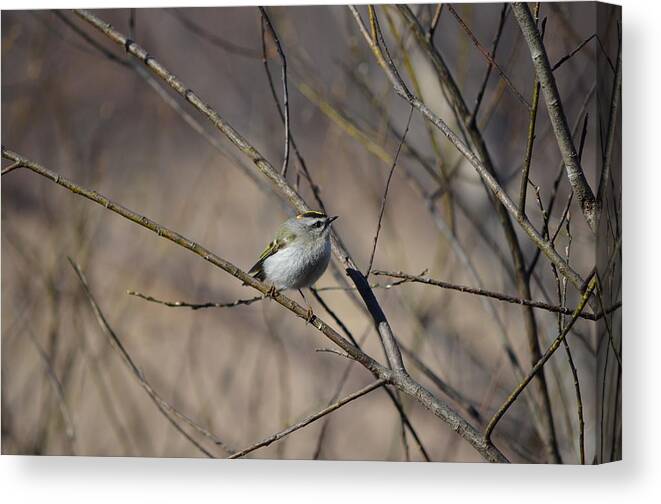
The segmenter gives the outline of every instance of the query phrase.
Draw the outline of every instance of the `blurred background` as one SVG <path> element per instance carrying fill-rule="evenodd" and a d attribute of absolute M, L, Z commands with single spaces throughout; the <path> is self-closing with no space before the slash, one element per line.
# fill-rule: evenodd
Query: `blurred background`
<path fill-rule="evenodd" d="M 132 290 L 161 300 L 224 303 L 255 296 L 255 291 L 193 254 L 24 169 L 2 177 L 2 454 L 193 457 L 205 454 L 171 425 L 133 376 L 98 325 L 67 257 L 79 263 L 105 316 L 150 385 L 170 404 L 231 446 L 238 450 L 282 429 L 373 380 L 366 370 L 332 353 L 314 351 L 330 345 L 318 331 L 270 300 L 228 308 L 169 307 L 126 293 Z M 124 52 L 70 11 L 2 11 L 2 145 L 191 239 L 247 271 L 282 221 L 294 214 L 249 161 L 185 101 L 164 87 Z M 394 94 L 346 6 L 267 8 L 287 59 L 291 133 L 329 214 L 341 216 L 333 226 L 362 270 L 367 268 L 387 175 L 408 118 L 409 106 Z M 476 173 L 448 141 L 415 111 L 391 184 L 374 269 L 401 271 L 517 296 L 512 260 L 500 221 Z M 481 429 L 519 381 L 505 347 L 509 344 L 524 371 L 532 366 L 521 306 L 409 282 L 386 288 L 395 279 L 372 275 L 376 295 L 405 351 L 405 362 L 412 375 Z M 262 61 L 261 18 L 257 7 L 238 8 L 105 10 L 94 13 L 142 46 L 218 112 L 277 168 L 283 163 L 284 131 Z M 593 189 L 601 170 L 613 75 L 605 55 L 616 61 L 618 9 L 599 10 L 594 2 L 541 4 L 540 19 L 546 18 L 545 44 L 552 64 L 600 32 L 554 72 L 570 126 L 587 124 L 582 164 Z M 381 388 L 280 441 L 248 455 L 255 458 L 425 460 L 409 432 L 403 436 L 400 414 Z M 608 350 L 605 323 L 579 320 L 568 338 L 582 393 L 587 463 L 615 460 L 621 456 L 620 372 Z M 476 120 L 504 188 L 516 202 L 528 134 L 529 112 L 494 68 L 488 78 Z M 455 4 L 456 12 L 488 51 L 505 15 L 495 59 L 517 90 L 530 102 L 534 75 L 529 52 L 511 10 L 497 4 Z M 458 133 L 460 129 L 433 67 L 395 6 L 378 6 L 377 15 L 393 59 L 412 89 Z M 489 64 L 447 7 L 441 10 L 433 38 L 472 111 Z M 561 461 L 577 464 L 579 427 L 574 379 L 563 348 L 544 369 Z M 565 175 L 557 179 L 561 157 L 541 98 L 530 176 L 545 207 L 559 185 L 548 225 L 555 233 L 571 192 Z M 493 442 L 514 462 L 545 462 L 545 450 L 531 413 L 535 399 L 531 386 L 497 426 Z M 450 428 L 418 404 L 402 396 L 403 409 L 433 461 L 481 461 L 479 455 Z M 329 270 L 317 284 L 319 294 L 368 353 L 384 363 L 383 351 L 370 319 Z M 569 204 L 570 232 L 562 225 L 555 248 L 584 278 L 594 268 L 598 241 L 589 230 L 575 200 Z M 531 279 L 532 299 L 558 304 L 556 280 L 545 256 L 541 256 Z M 617 242 L 620 231 L 620 172 L 614 168 L 608 213 L 613 222 L 601 244 Z M 297 156 L 291 152 L 287 178 L 312 207 L 318 207 Z M 539 346 L 544 350 L 558 333 L 557 314 L 535 309 Z M 264 46 L 277 97 L 282 102 L 280 58 L 268 33 Z M 539 230 L 545 222 L 533 187 L 528 190 L 526 212 Z M 409 5 L 423 27 L 431 26 L 437 5 Z M 181 427 L 216 457 L 228 454 L 182 422 Z M 536 248 L 516 226 L 525 262 L 532 265 Z M 618 268 L 608 283 L 611 304 L 621 299 Z M 422 371 L 419 362 L 454 390 L 450 396 Z M 308 295 L 316 314 L 338 328 L 319 303 Z M 619 345 L 620 310 L 608 318 Z M 579 296 L 570 285 L 566 305 L 574 307 Z M 444 177 L 452 190 L 436 194 Z"/>

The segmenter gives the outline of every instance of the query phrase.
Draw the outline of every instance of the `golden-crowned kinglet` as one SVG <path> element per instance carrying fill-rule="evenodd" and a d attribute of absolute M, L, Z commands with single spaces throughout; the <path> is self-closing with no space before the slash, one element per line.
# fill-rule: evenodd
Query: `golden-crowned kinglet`
<path fill-rule="evenodd" d="M 309 211 L 285 221 L 278 229 L 274 238 L 263 251 L 255 265 L 249 270 L 249 274 L 261 281 L 271 284 L 275 290 L 297 288 L 305 300 L 301 289 L 312 286 L 321 276 L 328 266 L 331 254 L 330 235 L 330 225 L 338 216 L 329 217 L 323 213 L 315 211 Z M 308 318 L 311 318 L 311 309 L 308 309 Z"/>

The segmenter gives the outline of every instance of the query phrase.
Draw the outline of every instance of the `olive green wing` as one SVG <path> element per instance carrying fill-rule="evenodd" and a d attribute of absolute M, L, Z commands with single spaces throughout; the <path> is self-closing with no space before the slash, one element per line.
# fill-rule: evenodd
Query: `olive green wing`
<path fill-rule="evenodd" d="M 248 273 L 260 281 L 264 281 L 265 277 L 265 273 L 263 269 L 263 264 L 265 260 L 284 248 L 286 247 L 290 240 L 288 236 L 281 236 L 269 243 L 259 257 L 257 262 L 251 268 Z"/>

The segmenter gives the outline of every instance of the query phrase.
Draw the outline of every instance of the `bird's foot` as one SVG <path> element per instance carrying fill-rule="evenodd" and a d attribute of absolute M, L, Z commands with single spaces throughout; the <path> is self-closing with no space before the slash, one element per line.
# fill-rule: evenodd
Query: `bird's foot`
<path fill-rule="evenodd" d="M 278 291 L 274 285 L 271 285 L 267 292 L 264 295 L 265 298 L 269 298 L 274 299 Z"/>
<path fill-rule="evenodd" d="M 314 314 L 312 308 L 310 307 L 307 308 L 306 317 L 306 324 L 307 324 L 311 323 L 313 318 L 314 318 Z"/>

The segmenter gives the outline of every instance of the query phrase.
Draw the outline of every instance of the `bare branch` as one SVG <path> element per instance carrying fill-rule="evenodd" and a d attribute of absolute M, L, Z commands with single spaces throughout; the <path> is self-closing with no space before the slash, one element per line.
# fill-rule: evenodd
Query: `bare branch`
<path fill-rule="evenodd" d="M 493 39 L 490 53 L 491 59 L 495 58 L 497 49 L 502 35 L 508 10 L 508 4 L 504 2 L 501 10 L 499 22 L 495 35 Z M 475 121 L 481 105 L 482 101 L 493 66 L 492 64 L 489 64 L 486 69 L 484 78 L 477 94 L 472 114 L 472 122 Z"/>
<path fill-rule="evenodd" d="M 284 155 L 281 173 L 282 177 L 286 178 L 288 164 L 289 160 L 290 138 L 290 121 L 287 76 L 287 64 L 285 55 L 276 32 L 267 13 L 266 8 L 258 7 L 262 17 L 262 40 L 264 65 L 267 66 L 267 74 L 268 72 L 268 63 L 266 59 L 266 54 L 264 48 L 264 26 L 266 26 L 276 46 L 277 51 L 281 61 L 282 73 L 283 97 L 284 118 L 285 140 Z"/>
<path fill-rule="evenodd" d="M 556 338 L 548 348 L 540 360 L 536 362 L 528 375 L 514 390 L 494 415 L 487 426 L 484 435 L 485 440 L 489 440 L 492 432 L 498 422 L 521 393 L 532 380 L 542 369 L 548 360 L 558 348 L 569 332 L 574 324 L 578 319 L 580 314 L 585 307 L 592 292 L 596 288 L 597 278 L 594 274 L 582 296 L 579 304 L 574 311 L 572 317 L 562 331 Z"/>
<path fill-rule="evenodd" d="M 305 418 L 293 425 L 258 442 L 229 456 L 229 459 L 240 458 L 255 450 L 269 445 L 308 425 L 354 400 L 384 385 L 387 381 L 383 379 L 378 380 L 354 393 L 349 395 L 326 408 Z"/>
<path fill-rule="evenodd" d="M 195 310 L 209 308 L 229 308 L 241 305 L 249 305 L 255 302 L 264 300 L 265 296 L 258 296 L 246 299 L 240 299 L 232 302 L 224 303 L 211 302 L 199 303 L 193 303 L 182 301 L 167 301 L 159 299 L 153 297 L 136 291 L 128 290 L 126 294 L 138 297 L 150 302 L 170 307 L 181 307 L 188 308 Z"/>
<path fill-rule="evenodd" d="M 410 92 L 401 78 L 389 54 L 378 27 L 378 21 L 373 7 L 368 7 L 373 35 L 370 37 L 357 10 L 349 6 L 359 28 L 396 93 L 418 109 L 429 120 L 433 123 L 477 170 L 494 205 L 500 221 L 503 226 L 513 259 L 517 288 L 523 298 L 531 298 L 529 280 L 525 275 L 525 268 L 522 250 L 508 213 L 513 214 L 521 226 L 537 246 L 543 249 L 549 258 L 565 276 L 572 277 L 570 281 L 578 288 L 582 283 L 574 283 L 580 278 L 558 254 L 552 244 L 546 245 L 547 241 L 539 235 L 530 222 L 523 216 L 519 215 L 513 203 L 497 180 L 483 138 L 473 123 L 466 123 L 470 116 L 462 96 L 439 54 L 422 35 L 420 26 L 416 18 L 406 6 L 401 6 L 400 10 L 415 31 L 418 40 L 426 47 L 442 80 L 451 91 L 452 102 L 459 124 L 464 126 L 477 150 L 477 154 L 449 128 L 443 120 L 435 114 L 417 97 Z M 542 415 L 536 415 L 537 425 L 544 442 L 549 460 L 556 463 L 561 461 L 552 418 L 552 410 L 543 372 L 535 379 L 535 387 L 541 401 Z M 537 360 L 540 354 L 535 315 L 529 307 L 524 307 L 523 313 L 529 350 L 533 361 Z M 494 199 L 500 200 L 500 204 L 495 203 Z M 537 413 L 533 408 L 533 416 Z"/>
<path fill-rule="evenodd" d="M 21 163 L 19 162 L 15 162 L 3 169 L 0 173 L 1 177 L 7 174 L 16 169 L 21 167 Z"/>
<path fill-rule="evenodd" d="M 615 345 L 613 331 L 610 323 L 608 317 L 604 317 L 604 320 L 607 331 L 610 347 L 614 354 L 616 358 L 619 367 L 621 368 L 622 364 L 621 356 L 617 349 Z M 603 288 L 601 280 L 597 274 L 597 296 L 601 309 L 605 312 L 604 308 L 603 293 L 602 295 Z"/>
<path fill-rule="evenodd" d="M 572 374 L 577 407 L 578 426 L 579 430 L 578 438 L 579 456 L 579 461 L 581 465 L 585 464 L 584 420 L 583 411 L 583 404 L 578 374 L 568 341 L 565 337 L 563 341 L 568 363 Z M 556 281 L 558 300 L 561 305 L 565 306 L 567 285 L 566 279 L 560 279 L 555 268 L 552 268 Z M 559 228 L 564 224 L 568 238 L 565 256 L 569 262 L 572 240 L 570 225 L 570 219 L 568 215 L 563 215 Z M 564 315 L 558 314 L 557 321 L 558 333 L 560 334 L 564 329 Z M 569 199 L 571 201 L 571 194 Z"/>
<path fill-rule="evenodd" d="M 618 110 L 621 97 L 622 75 L 622 50 L 621 35 L 618 29 L 618 54 L 616 62 L 615 76 L 612 90 L 610 112 L 605 155 L 604 156 L 603 167 L 598 190 L 598 200 L 602 205 L 605 198 L 606 190 L 611 170 L 613 149 L 615 142 L 615 133 L 618 123 Z"/>
<path fill-rule="evenodd" d="M 494 66 L 501 77 L 517 99 L 530 110 L 531 106 L 514 85 L 506 73 L 495 60 L 493 56 L 482 46 L 474 34 L 459 15 L 451 4 L 448 4 L 448 8 L 462 28 L 466 32 L 473 43 L 480 52 L 487 60 L 490 66 Z"/>
<path fill-rule="evenodd" d="M 288 185 L 286 181 L 260 153 L 212 108 L 204 103 L 191 89 L 187 87 L 144 49 L 134 42 L 128 39 L 110 25 L 87 11 L 75 10 L 76 14 L 117 44 L 125 48 L 128 53 L 140 60 L 154 73 L 171 87 L 211 121 L 213 125 L 217 128 L 252 161 L 277 191 L 287 198 L 292 206 L 302 212 L 310 210 L 299 194 Z M 355 284 L 371 315 L 379 333 L 391 367 L 395 370 L 404 370 L 401 353 L 397 347 L 391 328 L 364 276 L 357 268 L 350 255 L 338 237 L 333 232 L 332 239 L 332 247 L 336 256 L 344 266 L 347 274 Z"/>
<path fill-rule="evenodd" d="M 604 48 L 601 40 L 598 34 L 594 33 L 581 42 L 578 46 L 569 53 L 558 60 L 552 67 L 552 72 L 556 70 L 565 63 L 571 58 L 575 55 L 594 38 L 596 39 L 599 47 L 602 53 L 605 57 L 608 63 L 611 70 L 616 74 L 616 70 L 609 56 L 606 52 Z"/>
<path fill-rule="evenodd" d="M 456 402 L 464 411 L 478 423 L 482 423 L 482 417 L 478 410 L 454 388 L 442 379 L 428 366 L 417 356 L 415 352 L 400 343 L 403 352 L 426 377 L 430 380 L 445 394 L 452 400 Z"/>
<path fill-rule="evenodd" d="M 489 462 L 508 462 L 505 456 L 489 442 L 483 439 L 479 432 L 447 404 L 439 399 L 409 376 L 403 368 L 387 369 L 353 345 L 315 315 L 309 320 L 308 310 L 277 291 L 271 298 L 303 320 L 307 321 L 334 343 L 373 374 L 377 379 L 384 379 L 406 394 L 412 397 L 445 422 Z M 15 162 L 20 161 L 24 167 L 50 180 L 76 194 L 90 200 L 180 246 L 189 250 L 243 282 L 247 285 L 258 290 L 264 294 L 271 293 L 271 286 L 255 279 L 229 262 L 193 241 L 129 209 L 111 201 L 103 195 L 80 186 L 61 176 L 3 147 L 2 154 L 4 158 Z M 367 288 L 367 292 L 361 292 L 370 313 L 376 313 L 377 321 L 380 308 L 364 277 L 356 269 L 348 271 L 349 276 L 361 275 L 356 282 L 359 290 Z M 386 332 L 390 330 L 383 316 L 384 321 L 377 324 L 377 330 Z M 395 339 L 391 332 L 390 337 Z"/>
<path fill-rule="evenodd" d="M 575 311 L 562 306 L 558 306 L 543 302 L 520 298 L 484 289 L 476 288 L 454 284 L 438 280 L 423 276 L 412 275 L 401 272 L 374 270 L 373 274 L 379 276 L 386 276 L 403 279 L 406 282 L 420 283 L 437 286 L 443 288 L 495 299 L 513 304 L 517 304 L 527 306 L 565 315 L 571 315 Z M 596 321 L 602 319 L 605 313 L 610 313 L 618 308 L 622 305 L 619 303 L 607 310 L 603 310 L 595 314 L 580 312 L 579 317 L 587 320 Z"/>
<path fill-rule="evenodd" d="M 130 8 L 129 11 L 129 38 L 134 39 L 135 37 L 136 15 L 136 9 L 134 8 Z"/>
<path fill-rule="evenodd" d="M 28 332 L 31 341 L 34 345 L 37 352 L 44 366 L 48 378 L 56 395 L 58 405 L 65 427 L 65 435 L 75 454 L 76 430 L 72 415 L 66 401 L 63 386 L 54 369 L 48 356 L 37 340 L 32 331 L 28 328 Z"/>
<path fill-rule="evenodd" d="M 523 35 L 529 47 L 532 60 L 545 100 L 549 116 L 567 173 L 570 184 L 577 197 L 586 220 L 593 231 L 596 232 L 599 211 L 598 204 L 581 167 L 563 108 L 556 82 L 539 32 L 527 4 L 518 2 L 512 3 L 512 9 L 519 24 Z"/>
<path fill-rule="evenodd" d="M 158 95 L 191 129 L 200 135 L 222 156 L 235 166 L 254 183 L 264 191 L 267 186 L 255 173 L 253 169 L 227 149 L 216 135 L 211 135 L 198 120 L 191 116 L 180 104 L 147 70 L 135 63 L 119 58 L 100 44 L 75 24 L 60 11 L 54 11 L 55 16 L 87 43 L 111 61 L 123 67 L 134 70 Z M 171 12 L 167 8 L 164 12 Z"/>
<path fill-rule="evenodd" d="M 583 279 L 560 257 L 551 244 L 541 236 L 526 217 L 518 215 L 518 209 L 494 177 L 486 168 L 482 162 L 472 151 L 449 127 L 446 123 L 417 98 L 411 95 L 407 88 L 402 87 L 402 82 L 395 69 L 386 63 L 381 51 L 372 41 L 364 25 L 360 15 L 354 7 L 349 6 L 359 27 L 391 83 L 395 91 L 417 109 L 443 133 L 447 138 L 471 164 L 476 170 L 494 195 L 515 218 L 521 227 L 548 258 L 551 262 L 555 263 L 561 273 L 569 278 L 571 283 L 578 288 L 584 283 Z"/>
<path fill-rule="evenodd" d="M 525 216 L 526 195 L 529 178 L 529 175 L 535 137 L 536 122 L 539 99 L 540 85 L 539 81 L 535 76 L 533 87 L 532 107 L 530 113 L 527 144 L 524 159 L 520 184 L 519 201 L 519 213 Z M 540 3 L 538 1 L 535 6 L 535 20 L 538 20 Z M 543 21 L 541 38 L 544 39 L 545 24 Z"/>
<path fill-rule="evenodd" d="M 252 59 L 258 59 L 260 56 L 258 51 L 252 48 L 245 47 L 238 45 L 219 36 L 217 34 L 206 29 L 194 22 L 178 11 L 180 9 L 163 9 L 163 11 L 170 14 L 186 28 L 193 33 L 230 54 Z"/>
<path fill-rule="evenodd" d="M 558 165 L 557 172 L 553 184 L 553 189 L 546 207 L 546 217 L 542 229 L 541 235 L 548 238 L 548 230 L 550 219 L 558 193 L 559 186 L 563 179 L 564 163 L 561 159 Z M 578 134 L 581 123 L 581 117 L 583 117 L 583 132 L 587 126 L 587 109 L 590 101 L 594 95 L 596 88 L 596 81 L 587 94 L 577 115 L 572 128 L 572 136 L 574 137 Z M 527 274 L 530 275 L 534 270 L 541 253 L 541 249 L 537 249 L 533 258 L 530 263 Z"/>
<path fill-rule="evenodd" d="M 402 425 L 403 430 L 408 429 L 416 442 L 421 452 L 427 461 L 431 460 L 408 416 L 404 410 L 398 397 L 390 389 L 386 388 L 385 390 L 394 406 L 398 411 Z M 357 342 L 351 332 L 346 325 L 337 314 L 333 311 L 319 294 L 319 289 L 310 288 L 315 298 L 341 329 L 347 337 L 357 348 L 361 348 L 361 343 Z M 336 400 L 340 393 L 339 387 L 333 399 Z M 320 449 L 320 443 L 315 453 L 318 454 Z M 339 383 L 342 384 L 343 380 Z"/>
<path fill-rule="evenodd" d="M 210 458 L 215 457 L 185 431 L 181 427 L 171 416 L 175 416 L 215 443 L 228 453 L 233 454 L 233 450 L 217 437 L 169 404 L 151 386 L 140 369 L 135 363 L 117 335 L 110 326 L 92 294 L 86 278 L 79 265 L 69 258 L 70 263 L 81 283 L 84 292 L 89 302 L 98 323 L 105 335 L 109 338 L 111 345 L 120 355 L 124 363 L 160 411 L 171 424 L 199 450 Z"/>
<path fill-rule="evenodd" d="M 353 361 L 349 355 L 343 352 L 337 350 L 333 348 L 317 348 L 316 347 L 315 352 L 324 353 L 332 353 L 345 358 Z"/>
<path fill-rule="evenodd" d="M 433 43 L 433 38 L 440 19 L 444 4 L 442 3 L 437 4 L 431 21 L 429 29 L 426 36 L 427 40 L 431 43 Z"/>
<path fill-rule="evenodd" d="M 371 252 L 367 270 L 366 269 L 365 277 L 369 277 L 373 264 L 374 257 L 376 252 L 377 244 L 388 195 L 391 180 L 394 173 L 399 155 L 409 129 L 413 111 L 413 107 L 411 107 L 409 113 L 406 126 L 394 156 L 392 165 L 388 175 L 384 192 L 381 203 L 377 226 L 376 232 L 374 237 L 372 250 Z"/>

